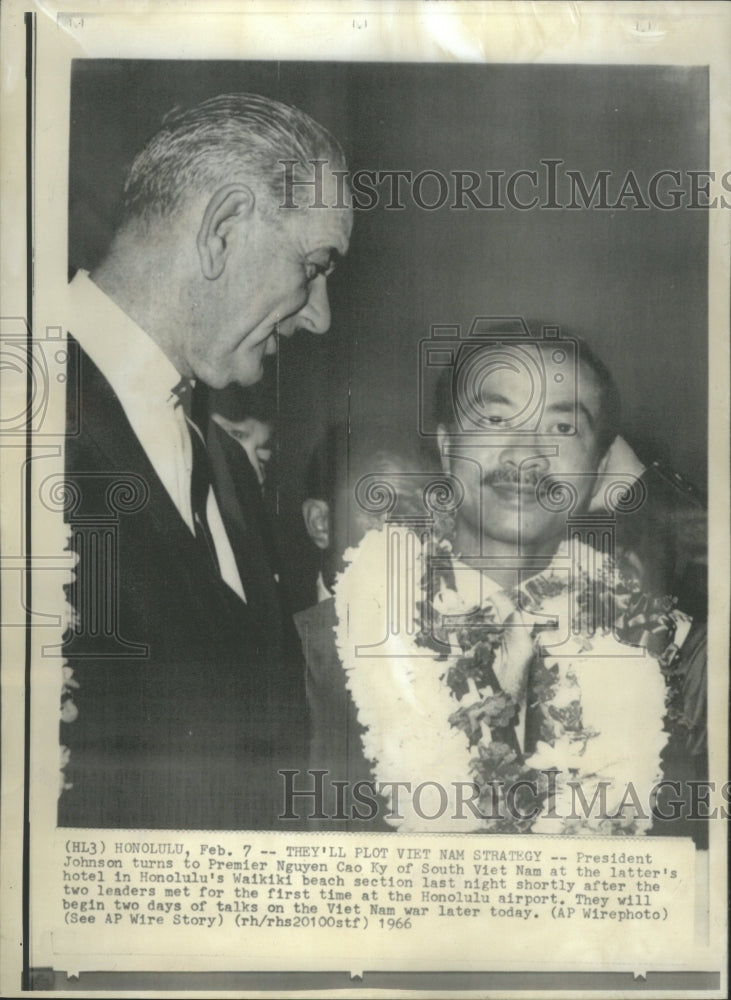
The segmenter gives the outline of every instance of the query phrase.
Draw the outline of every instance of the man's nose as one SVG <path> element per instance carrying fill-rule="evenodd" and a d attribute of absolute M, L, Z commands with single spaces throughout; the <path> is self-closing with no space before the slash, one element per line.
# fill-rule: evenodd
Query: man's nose
<path fill-rule="evenodd" d="M 327 289 L 327 280 L 324 275 L 320 275 L 312 282 L 307 302 L 297 315 L 297 326 L 316 334 L 324 334 L 329 330 L 331 322 L 331 313 Z"/>
<path fill-rule="evenodd" d="M 500 461 L 502 465 L 510 465 L 522 471 L 541 474 L 547 473 L 550 467 L 550 453 L 548 448 L 539 441 L 532 441 L 529 437 L 520 442 L 513 441 L 500 451 Z"/>

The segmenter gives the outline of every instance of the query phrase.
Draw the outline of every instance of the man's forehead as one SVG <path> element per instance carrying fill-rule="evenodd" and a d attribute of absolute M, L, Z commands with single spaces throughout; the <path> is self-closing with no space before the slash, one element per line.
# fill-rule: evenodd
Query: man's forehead
<path fill-rule="evenodd" d="M 507 344 L 503 343 L 482 347 L 469 356 L 464 366 L 472 368 L 476 377 L 458 378 L 457 385 L 475 401 L 479 399 L 483 402 L 491 398 L 522 399 L 527 396 L 542 395 L 545 409 L 560 408 L 574 401 L 581 403 L 594 417 L 600 408 L 600 387 L 596 374 L 590 366 L 580 360 L 576 361 L 564 349 L 557 354 L 556 344 L 534 343 Z"/>
<path fill-rule="evenodd" d="M 353 214 L 350 194 L 346 186 L 336 184 L 335 178 L 330 174 L 324 174 L 322 185 L 315 188 L 309 188 L 296 199 L 296 209 L 282 209 L 283 213 L 288 214 L 295 220 L 295 225 L 302 234 L 307 245 L 305 249 L 307 253 L 322 248 L 332 248 L 340 255 L 344 255 L 347 251 L 353 226 Z"/>
<path fill-rule="evenodd" d="M 353 224 L 352 210 L 345 208 L 325 207 L 327 208 L 309 207 L 302 210 L 306 233 L 307 253 L 324 248 L 332 249 L 337 255 L 344 256 L 348 250 Z"/>
<path fill-rule="evenodd" d="M 322 213 L 323 217 L 320 224 L 315 223 L 313 237 L 319 246 L 328 246 L 339 256 L 344 256 L 348 251 L 353 225 L 352 211 L 344 209 L 311 209 L 312 213 Z"/>
<path fill-rule="evenodd" d="M 352 228 L 352 213 L 349 209 L 309 207 L 302 206 L 296 209 L 279 209 L 279 220 L 284 226 L 284 232 L 289 240 L 305 258 L 318 253 L 331 257 L 344 256 L 348 250 Z"/>

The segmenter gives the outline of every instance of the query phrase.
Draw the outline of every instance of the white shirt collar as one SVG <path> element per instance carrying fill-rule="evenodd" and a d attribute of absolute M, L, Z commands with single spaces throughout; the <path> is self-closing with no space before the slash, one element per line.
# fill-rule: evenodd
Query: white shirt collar
<path fill-rule="evenodd" d="M 177 400 L 172 390 L 181 381 L 181 375 L 156 342 L 110 298 L 95 284 L 86 271 L 79 270 L 70 285 L 71 300 L 74 316 L 72 333 L 88 355 L 105 376 L 127 411 L 125 400 L 135 398 L 135 404 L 146 408 L 146 401 L 153 400 L 174 405 Z"/>

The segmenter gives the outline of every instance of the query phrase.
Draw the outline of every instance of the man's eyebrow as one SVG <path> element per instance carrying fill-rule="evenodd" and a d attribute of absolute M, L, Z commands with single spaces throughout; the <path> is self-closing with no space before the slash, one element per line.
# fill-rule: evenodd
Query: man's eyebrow
<path fill-rule="evenodd" d="M 595 419 L 587 407 L 580 401 L 575 402 L 569 401 L 552 404 L 546 408 L 547 412 L 556 413 L 561 413 L 574 414 L 577 409 L 582 412 L 591 430 L 595 428 Z"/>
<path fill-rule="evenodd" d="M 473 393 L 473 397 L 477 397 L 479 395 L 480 402 L 491 403 L 499 403 L 507 405 L 514 406 L 514 402 L 510 399 L 502 394 L 492 391 L 484 394 L 480 394 L 477 392 Z"/>

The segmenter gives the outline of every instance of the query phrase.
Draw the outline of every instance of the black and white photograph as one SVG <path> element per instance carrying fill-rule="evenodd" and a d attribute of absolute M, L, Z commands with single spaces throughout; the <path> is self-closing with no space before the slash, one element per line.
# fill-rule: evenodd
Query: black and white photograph
<path fill-rule="evenodd" d="M 23 925 L 13 990 L 236 991 L 401 991 L 610 995 L 610 990 L 725 995 L 728 639 L 728 224 L 731 196 L 728 126 L 717 101 L 730 67 L 716 41 L 730 35 L 722 5 L 647 4 L 641 18 L 617 5 L 573 5 L 587 21 L 560 45 L 565 5 L 418 4 L 400 19 L 379 7 L 284 14 L 233 5 L 226 13 L 54 12 L 55 23 L 17 3 L 12 33 L 20 93 L 2 109 L 25 149 L 25 198 L 13 214 L 17 243 L 3 242 L 3 382 L 3 611 L 4 787 L 17 788 L 3 813 L 3 857 L 19 859 L 25 886 L 2 887 Z M 682 30 L 709 48 L 682 48 Z"/>
<path fill-rule="evenodd" d="M 281 821 L 283 792 L 317 784 L 280 778 L 281 768 L 306 772 L 308 738 L 330 780 L 346 779 L 345 762 L 370 778 L 356 727 L 369 709 L 355 703 L 335 641 L 337 562 L 368 526 L 449 515 L 434 525 L 435 559 L 431 582 L 458 596 L 465 569 L 484 576 L 482 600 L 466 599 L 451 628 L 496 625 L 484 682 L 513 699 L 528 682 L 531 642 L 511 652 L 498 627 L 527 601 L 517 591 L 552 562 L 572 520 L 621 565 L 606 622 L 661 659 L 671 644 L 691 650 L 679 673 L 677 764 L 692 778 L 707 778 L 705 719 L 707 360 L 707 214 L 698 210 L 708 139 L 707 73 L 702 69 L 648 67 L 238 64 L 78 60 L 72 64 L 69 258 L 71 301 L 77 323 L 66 457 L 77 568 L 61 734 L 68 756 L 59 808 L 60 826 L 271 830 Z M 445 688 L 446 713 L 427 739 L 438 761 L 450 732 L 450 698 L 470 717 L 455 728 L 468 751 L 486 717 L 479 682 L 465 702 L 469 673 Z M 617 736 L 629 750 L 654 715 L 625 707 Z M 255 223 L 240 239 L 243 260 L 228 264 L 235 236 L 220 234 L 254 212 Z M 243 446 L 258 432 L 279 461 L 268 469 Z M 381 686 L 375 662 L 362 656 L 366 682 Z M 240 182 L 230 162 L 240 148 L 249 171 Z M 399 779 L 410 765 L 396 757 L 387 765 Z M 307 687 L 318 720 L 308 734 Z M 268 228 L 253 210 L 267 196 Z M 510 629 L 528 639 L 536 618 Z M 449 629 L 433 616 L 418 631 Z M 465 558 L 459 578 L 445 553 Z M 606 125 L 600 137 L 587 126 L 599 117 Z M 547 616 L 539 599 L 530 613 Z"/>

